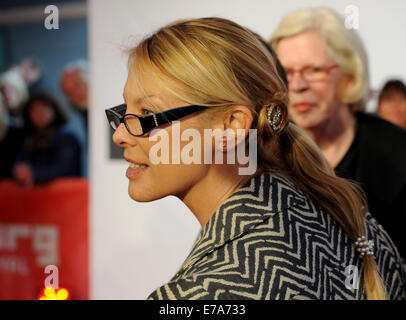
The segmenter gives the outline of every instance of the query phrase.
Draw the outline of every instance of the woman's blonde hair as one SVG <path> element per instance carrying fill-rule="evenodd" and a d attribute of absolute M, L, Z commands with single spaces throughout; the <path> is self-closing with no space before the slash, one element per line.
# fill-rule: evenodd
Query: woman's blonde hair
<path fill-rule="evenodd" d="M 277 61 L 270 50 L 257 35 L 233 22 L 222 18 L 203 18 L 192 20 L 178 21 L 159 30 L 130 51 L 129 72 L 135 72 L 139 86 L 142 87 L 142 79 L 136 75 L 145 72 L 153 77 L 165 89 L 187 103 L 210 106 L 209 110 L 223 110 L 234 105 L 244 105 L 250 108 L 254 119 L 252 127 L 258 130 L 258 175 L 269 168 L 278 168 L 284 172 L 304 191 L 340 223 L 349 238 L 355 241 L 357 237 L 364 235 L 364 216 L 361 208 L 366 206 L 363 196 L 358 188 L 346 180 L 336 177 L 333 170 L 312 140 L 296 125 L 287 122 L 287 113 L 288 95 L 287 88 L 277 70 Z M 365 255 L 363 259 L 366 294 L 369 299 L 385 298 L 385 291 L 373 257 Z M 269 105 L 279 105 L 284 118 L 281 129 L 275 132 L 270 128 L 267 118 L 266 110 Z"/>
<path fill-rule="evenodd" d="M 327 45 L 328 54 L 338 65 L 343 72 L 353 77 L 354 85 L 351 90 L 345 93 L 342 98 L 344 102 L 349 104 L 352 112 L 360 111 L 364 109 L 370 93 L 368 59 L 363 43 L 354 29 L 346 28 L 343 18 L 337 13 L 330 8 L 315 8 L 303 9 L 290 13 L 284 17 L 277 28 L 271 36 L 269 42 L 276 51 L 278 43 L 281 39 L 293 36 L 308 31 L 316 31 L 323 38 Z"/>

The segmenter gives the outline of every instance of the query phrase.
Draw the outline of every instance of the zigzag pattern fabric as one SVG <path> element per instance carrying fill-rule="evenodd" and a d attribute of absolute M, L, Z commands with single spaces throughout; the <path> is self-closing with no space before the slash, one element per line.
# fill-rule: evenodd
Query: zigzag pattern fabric
<path fill-rule="evenodd" d="M 272 300 L 319 299 L 327 300 L 342 299 L 365 299 L 362 277 L 357 288 L 356 276 L 346 287 L 346 267 L 351 265 L 356 266 L 361 274 L 362 262 L 352 240 L 347 237 L 344 231 L 335 220 L 285 177 L 273 170 L 252 178 L 247 184 L 232 194 L 218 209 L 201 231 L 191 252 L 177 274 L 166 284 L 159 288 L 150 295 L 148 299 L 221 299 L 268 299 Z M 366 220 L 366 237 L 374 242 L 374 257 L 386 286 L 389 299 L 401 299 L 405 291 L 405 271 L 400 257 L 396 248 L 388 235 L 372 216 L 368 212 Z"/>

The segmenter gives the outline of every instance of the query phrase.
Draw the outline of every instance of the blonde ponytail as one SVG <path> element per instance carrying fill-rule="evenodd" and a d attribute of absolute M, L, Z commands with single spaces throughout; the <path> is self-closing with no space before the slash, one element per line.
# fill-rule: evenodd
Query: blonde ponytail
<path fill-rule="evenodd" d="M 364 285 L 368 301 L 369 300 L 386 300 L 387 296 L 385 286 L 381 276 L 380 276 L 378 272 L 376 263 L 373 256 L 368 255 L 364 255 L 363 260 L 363 267 Z"/>
<path fill-rule="evenodd" d="M 290 122 L 279 136 L 279 144 L 281 161 L 286 172 L 295 183 L 331 215 L 342 226 L 348 237 L 355 242 L 357 238 L 363 236 L 365 232 L 365 222 L 364 211 L 367 207 L 364 193 L 358 186 L 345 179 L 337 177 L 329 164 L 313 141 L 299 127 Z M 372 255 L 363 255 L 363 261 L 362 272 L 365 291 L 367 300 L 386 300 L 386 292 L 384 283 L 378 272 L 376 263 Z"/>

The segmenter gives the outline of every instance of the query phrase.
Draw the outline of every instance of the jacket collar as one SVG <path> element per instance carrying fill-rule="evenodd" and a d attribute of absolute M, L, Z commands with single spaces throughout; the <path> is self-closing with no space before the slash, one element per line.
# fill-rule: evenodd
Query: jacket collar
<path fill-rule="evenodd" d="M 304 193 L 296 188 L 293 183 L 277 171 L 272 170 L 265 172 L 260 175 L 254 177 L 242 187 L 229 196 L 218 208 L 201 231 L 190 253 L 178 274 L 192 267 L 195 262 L 218 248 L 249 231 L 266 220 L 298 202 L 303 203 L 307 197 Z M 280 201 L 280 197 L 283 196 L 282 189 L 290 191 L 288 201 Z"/>

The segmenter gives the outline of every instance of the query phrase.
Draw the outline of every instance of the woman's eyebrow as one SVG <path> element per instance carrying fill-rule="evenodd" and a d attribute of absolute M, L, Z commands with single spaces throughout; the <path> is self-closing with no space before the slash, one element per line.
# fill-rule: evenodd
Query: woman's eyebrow
<path fill-rule="evenodd" d="M 134 104 L 139 104 L 143 102 L 148 99 L 158 97 L 155 95 L 147 95 L 143 96 L 139 98 L 134 101 Z M 125 102 L 127 100 L 124 93 L 122 95 Z"/>
<path fill-rule="evenodd" d="M 146 95 L 145 96 L 138 98 L 135 102 L 135 104 L 139 104 L 143 103 L 147 100 L 151 98 L 154 98 L 158 96 L 154 95 L 149 95 L 151 96 Z"/>
<path fill-rule="evenodd" d="M 158 96 L 154 95 L 145 95 L 135 100 L 134 103 L 135 106 L 139 106 L 147 100 L 151 98 L 159 97 Z M 156 113 L 156 112 L 160 112 L 160 109 L 158 108 L 154 105 L 149 103 L 148 106 L 151 110 L 152 111 Z M 124 93 L 122 94 L 125 104 L 128 104 L 127 100 Z"/>

